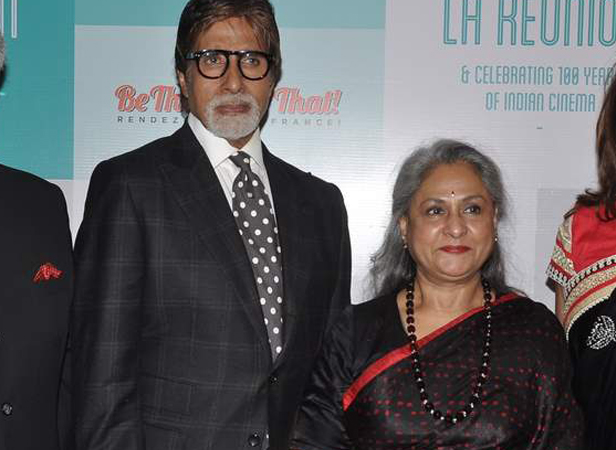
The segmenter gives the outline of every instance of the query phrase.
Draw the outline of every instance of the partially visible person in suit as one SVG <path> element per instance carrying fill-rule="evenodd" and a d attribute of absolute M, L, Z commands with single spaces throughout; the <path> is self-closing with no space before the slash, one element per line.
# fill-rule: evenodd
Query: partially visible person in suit
<path fill-rule="evenodd" d="M 65 431 L 58 428 L 58 405 L 61 374 L 66 344 L 72 288 L 72 245 L 65 200 L 59 187 L 35 176 L 0 164 L 0 295 L 0 450 L 60 450 L 60 437 Z M 4 39 L 0 33 L 0 75 L 3 71 L 5 55 Z"/>
<path fill-rule="evenodd" d="M 287 449 L 291 425 L 308 376 L 326 328 L 350 300 L 350 250 L 346 212 L 339 189 L 278 159 L 262 143 L 259 130 L 281 72 L 280 39 L 272 7 L 268 0 L 190 0 L 181 15 L 175 51 L 177 76 L 188 115 L 186 122 L 176 133 L 99 164 L 92 175 L 82 224 L 76 243 L 76 288 L 73 335 L 75 444 L 79 450 L 240 449 L 244 448 Z"/>

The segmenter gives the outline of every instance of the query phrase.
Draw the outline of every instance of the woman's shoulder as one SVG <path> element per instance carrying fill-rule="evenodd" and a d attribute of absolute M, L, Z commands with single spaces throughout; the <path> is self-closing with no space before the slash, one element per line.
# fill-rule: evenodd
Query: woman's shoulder
<path fill-rule="evenodd" d="M 391 303 L 396 301 L 396 293 L 390 293 L 363 302 L 351 305 L 350 308 L 353 314 L 357 316 L 363 316 L 373 314 L 386 309 L 391 306 Z"/>
<path fill-rule="evenodd" d="M 579 234 L 580 231 L 583 231 L 588 229 L 593 230 L 597 228 L 606 228 L 612 230 L 616 230 L 615 221 L 604 221 L 605 211 L 606 209 L 604 205 L 594 206 L 575 205 L 571 213 L 567 215 L 563 223 L 569 224 L 572 234 Z"/>
<path fill-rule="evenodd" d="M 572 216 L 569 217 L 570 223 L 569 227 L 571 238 L 571 255 L 577 272 L 586 268 L 596 262 L 608 257 L 613 257 L 616 253 L 616 220 L 607 221 L 602 219 L 604 212 L 604 207 L 579 207 Z"/>
<path fill-rule="evenodd" d="M 599 222 L 597 215 L 597 211 L 596 207 L 585 206 L 577 204 L 572 207 L 572 208 L 565 216 L 558 229 L 558 237 L 566 247 L 570 247 L 575 232 L 574 228 L 585 227 Z"/>
<path fill-rule="evenodd" d="M 396 294 L 392 293 L 374 298 L 364 302 L 354 304 L 347 306 L 340 316 L 336 324 L 337 332 L 356 336 L 362 336 L 371 335 L 389 326 L 393 319 L 397 318 L 397 313 Z"/>
<path fill-rule="evenodd" d="M 511 292 L 499 297 L 507 300 L 512 300 L 504 302 L 511 304 L 513 307 L 522 311 L 529 317 L 544 319 L 548 318 L 551 320 L 552 318 L 556 319 L 556 317 L 552 311 L 547 307 L 545 303 L 533 299 L 521 292 Z"/>
<path fill-rule="evenodd" d="M 498 354 L 510 362 L 512 358 L 521 361 L 525 361 L 537 370 L 544 374 L 556 374 L 568 365 L 568 352 L 563 328 L 553 313 L 543 304 L 526 297 L 520 296 L 495 308 L 493 327 L 494 350 L 498 349 Z"/>
<path fill-rule="evenodd" d="M 367 358 L 371 356 L 374 343 L 388 342 L 392 339 L 385 339 L 396 329 L 392 327 L 392 322 L 397 320 L 397 307 L 395 295 L 386 295 L 362 303 L 348 305 L 337 318 L 328 332 L 322 351 L 325 355 L 335 353 L 339 355 L 352 366 L 360 365 Z"/>
<path fill-rule="evenodd" d="M 503 326 L 507 326 L 510 333 L 514 333 L 522 339 L 529 339 L 537 342 L 548 338 L 559 343 L 564 342 L 564 331 L 560 323 L 555 315 L 545 304 L 531 299 L 522 295 L 515 295 L 511 300 L 504 303 L 501 313 Z"/>

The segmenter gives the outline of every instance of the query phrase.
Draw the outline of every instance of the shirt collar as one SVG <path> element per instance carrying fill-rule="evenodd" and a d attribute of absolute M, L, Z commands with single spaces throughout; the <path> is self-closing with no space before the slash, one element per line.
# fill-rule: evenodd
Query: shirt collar
<path fill-rule="evenodd" d="M 206 129 L 202 123 L 197 117 L 190 113 L 187 120 L 188 124 L 207 155 L 213 167 L 216 168 L 230 156 L 236 153 L 240 150 L 245 152 L 262 168 L 264 168 L 263 153 L 259 127 L 255 130 L 251 138 L 242 149 L 238 149 L 229 144 L 227 140 L 216 136 Z"/>

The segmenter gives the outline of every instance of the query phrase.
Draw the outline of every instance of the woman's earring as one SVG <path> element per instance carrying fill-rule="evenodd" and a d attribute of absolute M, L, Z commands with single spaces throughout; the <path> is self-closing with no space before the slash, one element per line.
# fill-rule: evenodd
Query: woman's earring
<path fill-rule="evenodd" d="M 499 238 L 498 239 L 498 234 L 496 233 L 494 237 L 494 242 L 498 242 Z"/>

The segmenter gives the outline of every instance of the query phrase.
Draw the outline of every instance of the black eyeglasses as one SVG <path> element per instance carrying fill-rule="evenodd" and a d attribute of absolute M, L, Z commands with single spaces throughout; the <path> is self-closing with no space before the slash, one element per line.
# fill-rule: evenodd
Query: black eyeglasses
<path fill-rule="evenodd" d="M 266 77 L 273 62 L 273 57 L 266 53 L 259 51 L 247 50 L 233 51 L 217 49 L 205 49 L 194 52 L 187 53 L 185 60 L 195 60 L 199 71 L 202 76 L 209 79 L 216 79 L 222 77 L 228 69 L 231 54 L 238 56 L 236 60 L 240 72 L 243 77 L 249 80 L 259 80 Z"/>

